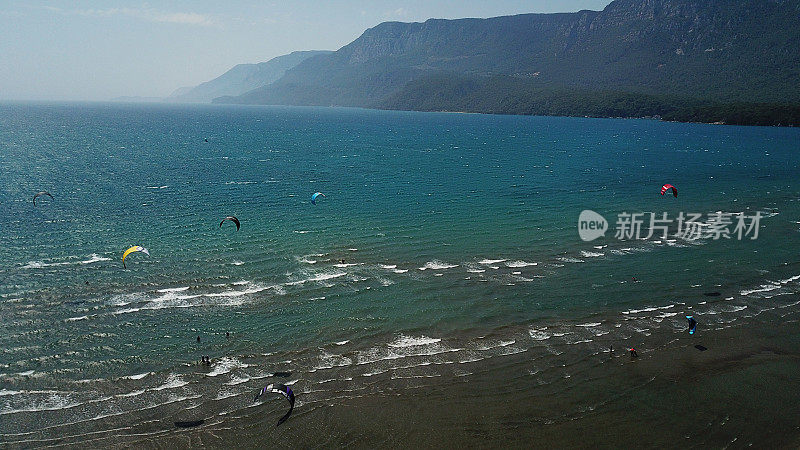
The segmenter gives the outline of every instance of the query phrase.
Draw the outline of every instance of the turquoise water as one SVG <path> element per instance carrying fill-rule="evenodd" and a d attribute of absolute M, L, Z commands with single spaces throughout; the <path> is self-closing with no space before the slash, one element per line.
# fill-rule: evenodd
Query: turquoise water
<path fill-rule="evenodd" d="M 246 399 L 277 366 L 290 372 L 297 391 L 311 398 L 326 369 L 339 370 L 338 382 L 351 384 L 372 371 L 395 375 L 410 368 L 390 365 L 399 360 L 420 362 L 410 367 L 427 368 L 435 358 L 453 357 L 460 364 L 522 352 L 563 339 L 596 352 L 613 342 L 684 330 L 683 313 L 694 312 L 702 326 L 726 328 L 772 307 L 792 308 L 800 288 L 800 183 L 800 130 L 668 123 L 653 121 L 395 112 L 329 108 L 80 104 L 8 104 L 0 106 L 0 313 L 4 326 L 0 367 L 0 436 L 15 442 L 43 417 L 61 433 L 79 415 L 85 423 L 115 411 L 167 405 L 236 412 L 235 399 Z M 621 212 L 762 212 L 758 240 L 662 240 L 619 241 L 612 231 L 593 243 L 579 240 L 576 218 L 584 208 L 599 212 L 612 223 Z M 221 385 L 192 392 L 204 375 L 186 368 L 205 353 L 217 360 L 210 373 Z M 121 252 L 134 244 L 148 248 L 151 256 L 132 254 L 123 270 Z M 679 187 L 678 199 L 658 195 L 663 182 Z M 242 229 L 218 224 L 227 214 L 239 217 Z M 41 189 L 54 195 L 32 204 L 31 197 Z M 317 190 L 327 196 L 312 206 L 310 196 Z M 129 405 L 108 394 L 135 397 Z M 172 393 L 169 401 L 154 393 Z M 213 400 L 231 403 L 216 408 Z"/>

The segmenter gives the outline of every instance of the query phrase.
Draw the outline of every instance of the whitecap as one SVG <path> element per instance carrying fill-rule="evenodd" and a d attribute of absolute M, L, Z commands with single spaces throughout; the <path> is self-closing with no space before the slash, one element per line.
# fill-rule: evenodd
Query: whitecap
<path fill-rule="evenodd" d="M 213 377 L 228 373 L 235 369 L 240 368 L 244 368 L 248 367 L 248 364 L 243 363 L 239 360 L 235 358 L 229 357 L 223 357 L 215 362 L 213 365 L 213 370 L 209 373 L 206 374 L 206 376 Z"/>
<path fill-rule="evenodd" d="M 488 265 L 493 265 L 498 263 L 507 261 L 507 259 L 484 259 L 478 262 L 479 264 Z"/>
<path fill-rule="evenodd" d="M 529 329 L 529 334 L 532 339 L 539 341 L 550 339 L 553 335 L 552 333 L 545 331 L 548 328 L 546 327 L 538 329 Z"/>
<path fill-rule="evenodd" d="M 315 282 L 324 281 L 348 275 L 346 272 L 336 272 L 334 273 L 324 273 L 308 278 L 291 282 L 284 283 L 285 285 L 290 286 L 303 284 L 307 282 Z"/>
<path fill-rule="evenodd" d="M 586 262 L 580 259 L 571 257 L 558 257 L 560 258 L 556 258 L 560 261 L 570 263 L 583 263 Z"/>
<path fill-rule="evenodd" d="M 442 341 L 438 338 L 432 338 L 424 336 L 416 337 L 402 335 L 387 346 L 398 348 L 416 346 L 427 345 L 437 343 Z"/>
<path fill-rule="evenodd" d="M 97 262 L 106 261 L 110 261 L 111 259 L 112 258 L 104 257 L 100 256 L 96 254 L 91 254 L 89 259 L 87 260 L 80 261 L 81 264 L 89 264 Z"/>
<path fill-rule="evenodd" d="M 800 279 L 800 275 L 796 275 L 796 276 L 791 277 L 780 281 L 781 284 L 787 284 L 797 280 Z"/>
<path fill-rule="evenodd" d="M 422 271 L 429 269 L 433 270 L 437 270 L 454 268 L 459 266 L 456 264 L 449 264 L 436 260 L 427 262 L 424 266 L 417 268 Z"/>
<path fill-rule="evenodd" d="M 777 289 L 782 286 L 779 284 L 763 284 L 759 288 L 750 290 L 742 290 L 739 295 L 746 296 L 756 293 L 768 292 Z"/>
<path fill-rule="evenodd" d="M 144 378 L 152 373 L 153 372 L 147 372 L 145 373 L 133 375 L 120 377 L 122 378 L 134 380 L 138 380 Z"/>
<path fill-rule="evenodd" d="M 71 322 L 76 321 L 87 320 L 88 318 L 88 316 L 84 315 L 85 316 L 73 317 L 72 317 L 65 319 L 65 322 Z"/>
<path fill-rule="evenodd" d="M 528 262 L 520 260 L 514 260 L 516 261 L 507 262 L 504 264 L 508 267 L 513 268 L 519 268 L 538 265 L 538 263 L 536 262 Z"/>
<path fill-rule="evenodd" d="M 244 383 L 249 381 L 252 379 L 248 376 L 239 377 L 235 376 L 232 376 L 231 380 L 223 384 L 226 384 L 224 385 L 232 386 Z"/>
<path fill-rule="evenodd" d="M 669 305 L 660 307 L 651 307 L 640 309 L 634 309 L 626 311 L 623 311 L 622 314 L 634 314 L 642 312 L 649 312 L 658 310 L 667 309 L 675 307 L 674 303 Z"/>
<path fill-rule="evenodd" d="M 157 290 L 157 292 L 161 293 L 176 292 L 180 292 L 185 291 L 189 289 L 189 285 L 184 287 L 168 288 Z"/>

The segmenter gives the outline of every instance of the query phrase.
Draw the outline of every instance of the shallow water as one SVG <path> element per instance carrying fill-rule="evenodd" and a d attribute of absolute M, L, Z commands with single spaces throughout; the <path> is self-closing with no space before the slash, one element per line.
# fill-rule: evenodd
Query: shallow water
<path fill-rule="evenodd" d="M 317 423 L 347 403 L 392 398 L 387 392 L 408 393 L 426 385 L 457 393 L 456 385 L 490 375 L 532 397 L 554 385 L 581 409 L 588 394 L 576 380 L 605 366 L 595 359 L 611 346 L 637 345 L 645 357 L 684 336 L 686 313 L 696 316 L 700 332 L 741 330 L 768 317 L 792 321 L 800 307 L 800 203 L 800 132 L 794 129 L 716 126 L 645 121 L 394 112 L 325 108 L 68 104 L 8 104 L 0 106 L 0 249 L 0 311 L 5 331 L 0 337 L 0 441 L 28 445 L 89 442 L 106 446 L 108 436 L 133 435 L 151 440 L 175 437 L 169 421 L 206 418 L 205 427 L 236 430 L 281 417 L 283 404 L 252 405 L 252 393 L 276 378 L 293 386 L 299 397 L 293 420 Z M 576 219 L 583 208 L 598 211 L 613 224 L 621 212 L 762 212 L 758 240 L 617 240 L 611 231 L 593 243 L 579 240 Z M 122 269 L 120 255 L 130 245 L 146 246 L 152 255 L 133 254 Z M 666 181 L 679 187 L 679 198 L 657 195 Z M 33 207 L 31 196 L 42 189 L 54 194 Z M 240 232 L 220 219 L 235 214 L 243 224 Z M 210 369 L 195 365 L 204 353 L 215 359 Z M 316 206 L 309 203 L 312 192 L 326 193 Z"/>

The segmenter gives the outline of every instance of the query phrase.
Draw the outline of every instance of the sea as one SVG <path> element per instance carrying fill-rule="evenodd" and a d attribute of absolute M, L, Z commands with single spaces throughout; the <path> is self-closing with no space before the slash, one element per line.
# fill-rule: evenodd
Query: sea
<path fill-rule="evenodd" d="M 0 447 L 354 447 L 361 448 L 544 447 L 797 447 L 800 443 L 800 328 L 800 129 L 725 126 L 644 120 L 514 116 L 367 110 L 354 108 L 90 103 L 2 103 L 0 115 Z M 588 242 L 581 238 L 578 218 L 587 209 L 608 221 L 604 234 Z M 280 394 L 253 397 L 269 383 L 287 384 L 297 397 L 291 417 L 276 427 L 290 405 Z M 150 250 L 129 255 L 123 268 L 122 253 L 135 244 Z M 687 314 L 697 319 L 697 333 L 688 334 Z M 666 182 L 677 187 L 678 197 L 660 191 Z M 703 233 L 683 234 L 687 220 Z M 650 228 L 652 216 L 667 228 Z M 225 220 L 236 215 L 242 229 Z"/>

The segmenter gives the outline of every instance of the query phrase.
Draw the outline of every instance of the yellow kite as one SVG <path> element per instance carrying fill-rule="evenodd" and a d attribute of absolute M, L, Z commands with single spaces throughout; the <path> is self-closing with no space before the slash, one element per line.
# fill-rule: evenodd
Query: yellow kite
<path fill-rule="evenodd" d="M 149 257 L 149 251 L 145 248 L 141 246 L 132 246 L 125 251 L 122 257 L 123 267 L 126 268 L 125 261 L 126 257 L 130 254 L 136 252 L 142 252 L 148 255 Z"/>

